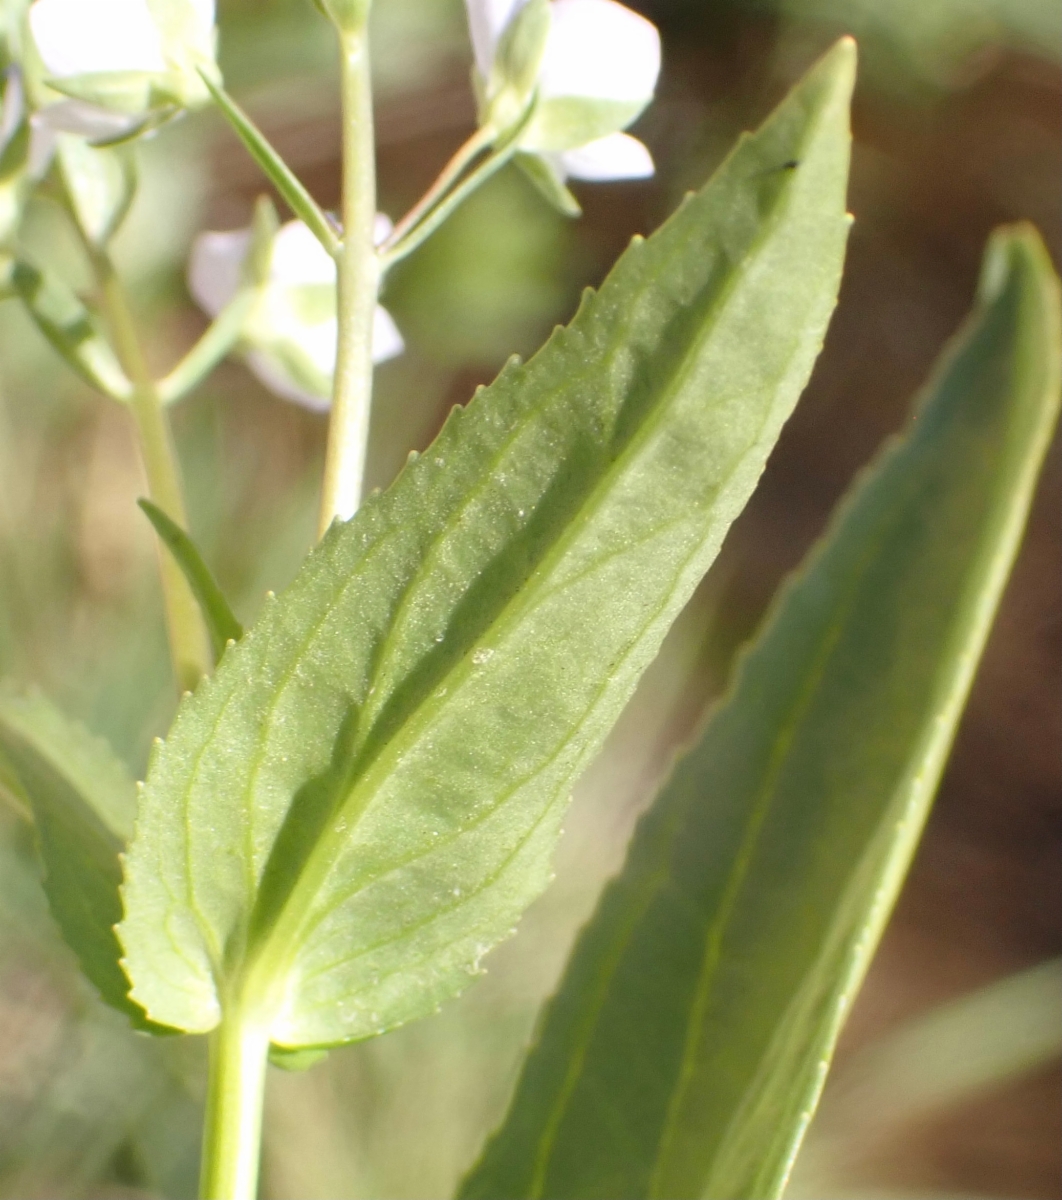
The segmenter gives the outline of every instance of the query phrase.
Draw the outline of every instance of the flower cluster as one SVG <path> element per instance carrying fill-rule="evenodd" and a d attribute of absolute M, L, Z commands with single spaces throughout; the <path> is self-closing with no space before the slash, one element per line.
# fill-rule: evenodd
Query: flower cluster
<path fill-rule="evenodd" d="M 215 0 L 35 0 L 29 10 L 29 25 L 44 71 L 44 83 L 67 98 L 43 110 L 54 127 L 96 139 L 123 137 L 152 126 L 177 111 L 206 103 L 210 97 L 201 74 L 219 78 L 216 62 Z"/>
<path fill-rule="evenodd" d="M 261 280 L 250 279 L 246 266 L 252 243 L 251 229 L 202 233 L 193 246 L 188 275 L 189 289 L 199 305 L 214 318 L 245 288 L 254 294 L 241 329 L 246 362 L 259 379 L 277 395 L 320 411 L 329 407 L 337 352 L 336 265 L 304 223 L 294 220 L 282 226 L 273 237 L 268 252 L 268 262 Z M 389 313 L 377 304 L 373 334 L 373 360 L 380 363 L 402 352 L 403 341 Z M 376 218 L 376 241 L 384 240 L 392 224 L 382 213 Z"/>
<path fill-rule="evenodd" d="M 648 177 L 655 170 L 648 150 L 640 141 L 622 132 L 646 107 L 653 96 L 660 68 L 660 42 L 657 30 L 648 20 L 612 0 L 466 0 L 474 57 L 482 124 L 493 126 L 502 138 L 518 127 L 518 148 L 535 156 L 559 177 L 596 181 Z"/>
<path fill-rule="evenodd" d="M 480 119 L 479 143 L 512 157 L 559 207 L 575 213 L 578 206 L 564 185 L 567 179 L 594 181 L 648 177 L 655 170 L 648 148 L 624 131 L 652 100 L 660 67 L 660 38 L 652 23 L 614 0 L 466 0 Z M 215 0 L 34 0 L 27 14 L 34 50 L 26 64 L 34 139 L 30 159 L 47 164 L 60 131 L 99 145 L 147 133 L 176 113 L 206 103 L 221 79 L 216 60 Z M 295 220 L 272 233 L 263 269 L 251 230 L 202 234 L 192 250 L 188 285 L 198 304 L 214 319 L 241 297 L 238 345 L 252 371 L 277 394 L 316 409 L 328 407 L 337 351 L 336 262 L 307 225 Z M 403 342 L 388 312 L 376 307 L 373 359 L 380 362 L 402 351 Z M 108 231 L 123 212 L 129 198 L 120 191 L 96 224 Z M 61 169 L 82 170 L 92 157 L 74 154 L 68 137 Z M 361 12 L 357 2 L 330 0 L 323 9 L 341 25 L 337 13 Z M 378 242 L 386 237 L 391 223 L 378 219 Z M 9 89 L 5 111 L 19 98 Z"/>

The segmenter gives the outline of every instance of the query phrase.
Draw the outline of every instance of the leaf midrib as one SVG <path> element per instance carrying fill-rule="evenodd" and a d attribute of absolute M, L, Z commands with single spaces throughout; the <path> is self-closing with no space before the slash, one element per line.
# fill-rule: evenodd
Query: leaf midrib
<path fill-rule="evenodd" d="M 724 931 L 742 890 L 765 823 L 776 796 L 776 788 L 801 723 L 816 696 L 828 663 L 844 632 L 845 624 L 862 591 L 866 572 L 908 502 L 910 494 L 921 486 L 920 478 L 904 495 L 893 497 L 893 504 L 883 513 L 873 538 L 868 538 L 854 568 L 843 604 L 822 634 L 810 668 L 789 707 L 786 718 L 775 739 L 770 758 L 754 800 L 749 827 L 739 849 L 717 915 L 705 935 L 705 952 L 690 1016 L 680 1072 L 661 1133 L 656 1161 L 649 1189 L 650 1200 L 660 1197 L 661 1174 L 677 1132 L 681 1107 L 695 1072 L 697 1048 L 703 1037 L 703 1012 L 720 960 Z M 790 590 L 798 587 L 820 562 L 813 558 L 793 582 Z M 731 700 L 741 681 L 736 681 Z"/>
<path fill-rule="evenodd" d="M 471 643 L 466 654 L 441 678 L 432 691 L 414 707 L 398 734 L 381 748 L 332 815 L 342 815 L 346 828 L 338 834 L 331 819 L 315 844 L 274 925 L 253 953 L 252 973 L 257 986 L 269 988 L 286 969 L 294 954 L 286 947 L 297 944 L 321 887 L 352 837 L 392 763 L 411 742 L 415 742 L 435 717 L 438 690 L 444 683 L 451 698 L 472 675 Z M 580 509 L 578 518 L 570 522 L 548 549 L 531 575 L 507 600 L 490 626 L 492 640 L 498 639 L 528 611 L 540 587 L 534 586 L 565 554 L 606 500 L 615 477 L 623 472 L 657 430 L 698 359 L 701 347 L 710 339 L 734 291 L 752 269 L 790 209 L 797 181 L 795 172 L 785 178 L 774 197 L 770 216 L 760 222 L 758 233 L 714 301 L 698 335 L 672 371 L 669 383 L 660 389 L 660 398 L 623 449 L 605 468 Z M 760 443 L 774 408 L 767 406 L 757 436 L 750 441 L 712 493 L 713 501 Z M 816 121 L 808 124 L 799 145 L 805 146 L 817 138 L 831 106 L 823 105 Z M 682 252 L 682 244 L 677 241 L 668 262 Z M 271 961 L 276 969 L 264 971 L 266 978 L 261 980 L 262 967 Z M 558 744 L 557 755 L 570 740 L 570 736 Z M 610 353 L 615 353 L 615 338 L 609 338 Z M 696 548 L 683 563 L 684 568 L 696 553 Z M 793 347 L 793 355 L 799 354 L 799 343 Z M 443 537 L 440 529 L 432 544 Z"/>

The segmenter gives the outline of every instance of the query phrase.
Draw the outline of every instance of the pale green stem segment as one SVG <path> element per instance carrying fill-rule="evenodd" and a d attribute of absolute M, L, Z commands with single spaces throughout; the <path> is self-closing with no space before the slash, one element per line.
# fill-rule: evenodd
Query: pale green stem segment
<path fill-rule="evenodd" d="M 218 364 L 233 348 L 239 339 L 246 317 L 255 299 L 254 290 L 247 288 L 240 291 L 219 314 L 184 357 L 157 385 L 160 402 L 166 405 L 172 404 L 192 391 Z"/>
<path fill-rule="evenodd" d="M 375 159 L 368 37 L 365 31 L 340 33 L 343 126 L 343 239 L 338 256 L 338 341 L 336 369 L 318 531 L 322 536 L 335 518 L 348 520 L 358 508 L 362 490 L 372 394 L 373 360 L 372 355 L 373 323 L 381 273 L 373 237 L 376 205 Z"/>
<path fill-rule="evenodd" d="M 99 284 L 118 359 L 134 386 L 129 405 L 133 415 L 151 500 L 182 528 L 188 525 L 176 452 L 168 422 L 161 405 L 159 394 L 144 358 L 128 299 L 108 254 L 98 247 L 90 247 L 90 254 Z M 179 565 L 160 541 L 158 552 L 169 642 L 177 684 L 181 691 L 191 690 L 213 669 L 208 636 L 200 610 Z"/>
<path fill-rule="evenodd" d="M 201 70 L 200 75 L 215 102 L 257 164 L 276 187 L 296 216 L 307 225 L 330 255 L 335 257 L 339 251 L 339 239 L 327 218 L 304 186 L 257 127 L 228 93 Z"/>
<path fill-rule="evenodd" d="M 443 199 L 467 168 L 482 151 L 488 148 L 495 135 L 493 129 L 485 127 L 476 131 L 452 156 L 435 181 L 424 195 L 395 226 L 392 232 L 380 248 L 382 253 L 403 240 L 410 231 Z"/>
<path fill-rule="evenodd" d="M 257 1190 L 262 1119 L 269 1039 L 268 1027 L 245 1016 L 237 1006 L 210 1035 L 208 1088 L 200 1180 L 200 1200 L 254 1200 Z"/>
<path fill-rule="evenodd" d="M 476 190 L 511 159 L 517 148 L 514 141 L 498 149 L 480 163 L 478 167 L 467 176 L 462 183 L 451 191 L 399 240 L 391 239 L 381 247 L 379 258 L 383 272 L 416 249 L 421 244 Z"/>

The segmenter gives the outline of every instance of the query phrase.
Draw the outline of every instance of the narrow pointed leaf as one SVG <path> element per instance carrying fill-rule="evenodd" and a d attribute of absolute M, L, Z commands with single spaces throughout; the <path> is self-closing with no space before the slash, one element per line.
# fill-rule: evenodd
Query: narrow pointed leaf
<path fill-rule="evenodd" d="M 231 1004 L 289 1049 L 363 1038 L 431 1011 L 467 984 L 484 952 L 506 934 L 549 878 L 551 855 L 570 788 L 601 742 L 753 487 L 811 369 L 835 300 L 848 225 L 844 210 L 854 49 L 844 42 L 804 80 L 758 134 L 742 142 L 713 180 L 654 235 L 627 250 L 603 286 L 525 367 L 514 362 L 465 409 L 454 412 L 433 445 L 348 523 L 335 524 L 290 587 L 181 708 L 170 736 L 154 753 L 127 864 L 122 939 L 135 996 L 159 1022 L 208 1031 Z"/>
<path fill-rule="evenodd" d="M 138 1028 L 149 1028 L 142 1011 L 128 999 L 129 983 L 119 963 L 120 949 L 113 929 L 121 915 L 119 888 L 121 880 L 120 854 L 132 833 L 137 789 L 125 766 L 106 743 L 66 716 L 40 694 L 23 695 L 0 688 L 0 757 L 32 815 L 44 870 L 43 883 L 51 911 L 67 943 L 77 955 L 84 972 L 108 1003 L 126 1014 Z"/>
<path fill-rule="evenodd" d="M 336 232 L 325 215 L 305 187 L 247 115 L 225 91 L 206 74 L 201 72 L 202 78 L 214 101 L 249 153 L 298 218 L 308 226 L 328 253 L 334 257 L 338 253 L 339 241 Z"/>
<path fill-rule="evenodd" d="M 229 642 L 239 641 L 243 635 L 243 628 L 235 616 L 226 598 L 191 537 L 162 510 L 149 500 L 142 498 L 137 502 L 181 569 L 200 607 L 210 636 L 215 662 L 220 662 Z"/>
<path fill-rule="evenodd" d="M 626 864 L 584 929 L 522 1073 L 509 1115 L 460 1191 L 464 1200 L 573 1197 L 765 1198 L 778 1196 L 820 1091 L 833 1047 L 913 853 L 1025 522 L 1034 485 L 1058 413 L 1058 285 L 1038 236 L 1021 227 L 995 234 L 987 254 L 979 306 L 938 367 L 905 438 L 891 445 L 853 491 L 804 569 L 785 586 L 759 639 L 741 662 L 733 689 L 638 827 Z"/>
<path fill-rule="evenodd" d="M 93 245 L 104 247 L 120 227 L 127 214 L 135 194 L 137 181 L 135 157 L 129 147 L 99 148 L 90 145 L 84 138 L 74 135 L 62 134 L 57 137 L 56 154 L 64 186 L 74 216 L 86 239 Z"/>

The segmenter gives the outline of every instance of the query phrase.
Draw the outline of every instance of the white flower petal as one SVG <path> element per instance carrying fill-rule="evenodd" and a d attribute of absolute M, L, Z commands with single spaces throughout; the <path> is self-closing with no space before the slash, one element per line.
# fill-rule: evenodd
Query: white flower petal
<path fill-rule="evenodd" d="M 476 67 L 482 77 L 486 80 L 490 75 L 498 43 L 505 29 L 526 0 L 465 0 Z"/>
<path fill-rule="evenodd" d="M 290 338 L 317 372 L 330 380 L 335 370 L 338 342 L 338 322 L 333 319 L 309 325 L 299 326 L 297 334 Z"/>
<path fill-rule="evenodd" d="M 281 358 L 264 350 L 253 350 L 244 355 L 248 366 L 264 385 L 276 395 L 314 411 L 322 412 L 331 407 L 331 397 L 309 390 L 294 379 Z M 334 321 L 302 327 L 297 343 L 290 343 L 286 352 L 304 356 L 318 373 L 329 380 L 334 373 L 337 341 L 337 327 Z M 373 357 L 375 362 L 383 362 L 403 352 L 404 343 L 389 313 L 381 306 L 377 306 L 374 319 L 373 342 Z"/>
<path fill-rule="evenodd" d="M 270 263 L 270 278 L 274 282 L 286 285 L 329 284 L 336 282 L 336 264 L 311 231 L 303 222 L 296 220 L 287 223 L 280 228 L 274 239 Z"/>
<path fill-rule="evenodd" d="M 404 341 L 391 315 L 381 306 L 377 305 L 374 316 L 372 354 L 374 363 L 380 363 L 395 357 L 404 351 Z"/>
<path fill-rule="evenodd" d="M 540 90 L 543 97 L 580 96 L 624 102 L 645 102 L 652 98 L 660 68 L 660 39 L 656 27 L 643 17 L 613 0 L 556 0 L 552 7 L 552 20 L 540 77 Z"/>
<path fill-rule="evenodd" d="M 317 412 L 327 411 L 331 403 L 330 397 L 322 397 L 303 388 L 293 381 L 282 365 L 262 351 L 250 351 L 244 356 L 247 365 L 266 388 L 283 399 L 296 403 Z"/>
<path fill-rule="evenodd" d="M 194 11 L 202 28 L 207 31 L 212 30 L 216 20 L 216 0 L 187 0 Z"/>
<path fill-rule="evenodd" d="M 245 333 L 255 346 L 244 354 L 249 367 L 268 388 L 281 397 L 321 412 L 330 406 L 330 383 L 335 370 L 339 326 L 335 317 L 307 322 L 304 301 L 299 302 L 297 289 L 336 283 L 335 263 L 304 224 L 294 220 L 281 227 L 274 239 L 270 264 L 270 282 L 260 291 L 252 324 Z M 243 263 L 252 241 L 250 229 L 203 233 L 195 240 L 190 257 L 188 276 L 189 290 L 198 304 L 211 316 L 217 316 L 241 285 Z M 401 353 L 405 344 L 390 314 L 378 305 L 373 318 L 373 360 L 380 363 Z M 391 222 L 383 215 L 377 218 L 377 235 L 386 236 Z"/>
<path fill-rule="evenodd" d="M 242 265 L 251 243 L 251 230 L 244 229 L 224 232 L 207 232 L 198 236 L 193 245 L 189 263 L 188 276 L 189 291 L 198 304 L 212 317 L 216 316 L 234 295 L 240 286 Z"/>
<path fill-rule="evenodd" d="M 33 115 L 32 122 L 34 126 L 39 126 L 53 133 L 71 133 L 94 141 L 114 139 L 132 133 L 142 122 L 142 117 L 120 113 L 86 101 L 67 99 L 46 106 Z"/>
<path fill-rule="evenodd" d="M 377 213 L 374 220 L 373 235 L 373 239 L 374 245 L 379 246 L 390 235 L 394 228 L 394 224 L 390 217 L 384 213 Z"/>
<path fill-rule="evenodd" d="M 647 147 L 638 139 L 623 133 L 614 133 L 572 150 L 566 151 L 558 156 L 561 169 L 565 176 L 585 181 L 596 182 L 626 179 L 642 179 L 651 177 L 655 171 L 653 160 Z"/>
<path fill-rule="evenodd" d="M 20 126 L 25 115 L 24 93 L 21 73 L 16 66 L 9 70 L 3 92 L 2 106 L 0 106 L 0 151 L 6 148 L 11 138 Z"/>
<path fill-rule="evenodd" d="M 29 10 L 29 21 L 34 39 L 47 71 L 60 79 L 87 73 L 124 71 L 163 72 L 166 68 L 160 32 L 152 16 L 146 0 L 36 0 Z"/>

